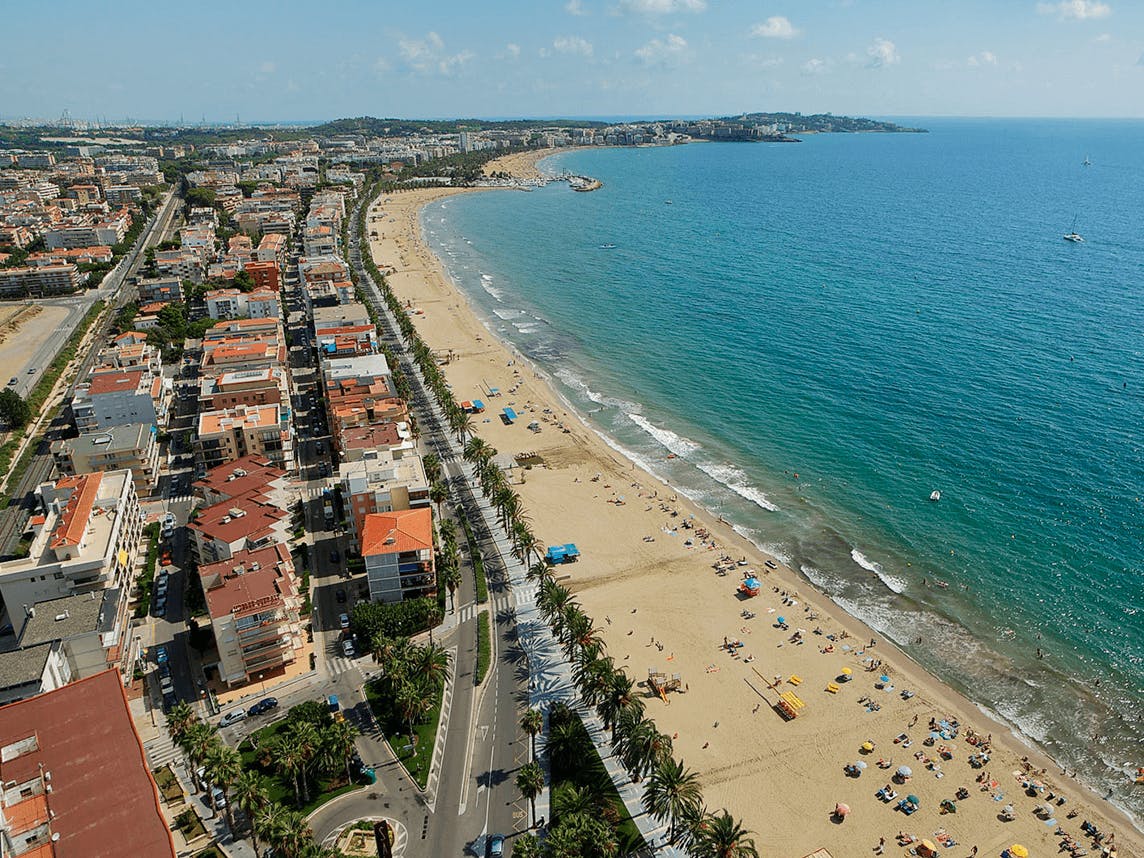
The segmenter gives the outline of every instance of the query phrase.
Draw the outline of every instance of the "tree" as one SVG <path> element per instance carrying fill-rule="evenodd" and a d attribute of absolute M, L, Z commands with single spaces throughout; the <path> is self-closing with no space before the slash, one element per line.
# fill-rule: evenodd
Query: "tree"
<path fill-rule="evenodd" d="M 183 735 L 181 746 L 186 754 L 191 768 L 193 784 L 197 790 L 204 789 L 198 778 L 198 768 L 204 763 L 209 751 L 218 741 L 215 728 L 211 725 L 198 721 L 187 728 Z"/>
<path fill-rule="evenodd" d="M 208 188 L 192 188 L 186 192 L 185 199 L 188 205 L 194 207 L 210 207 L 214 205 L 215 201 L 215 190 Z"/>
<path fill-rule="evenodd" d="M 451 660 L 451 656 L 448 650 L 436 643 L 432 643 L 418 647 L 414 651 L 414 667 L 415 675 L 423 677 L 433 691 L 439 691 L 444 687 L 446 676 Z"/>
<path fill-rule="evenodd" d="M 268 797 L 259 774 L 250 770 L 243 770 L 235 780 L 232 790 L 235 804 L 243 810 L 248 820 L 255 853 L 259 853 L 258 833 L 260 833 L 256 822 L 258 815 L 268 804 Z"/>
<path fill-rule="evenodd" d="M 643 805 L 649 814 L 660 822 L 669 822 L 669 843 L 675 844 L 677 821 L 701 805 L 702 797 L 697 775 L 684 767 L 681 761 L 668 759 L 662 761 L 652 770 L 644 790 Z"/>
<path fill-rule="evenodd" d="M 637 701 L 634 680 L 621 669 L 613 673 L 605 693 L 598 705 L 598 711 L 606 727 L 611 728 L 613 744 L 616 739 L 616 724 L 620 712 Z M 639 707 L 642 711 L 642 702 Z"/>
<path fill-rule="evenodd" d="M 209 751 L 205 760 L 206 774 L 212 784 L 222 792 L 228 828 L 233 831 L 233 816 L 229 793 L 235 782 L 243 770 L 241 758 L 238 752 L 233 748 L 220 742 L 216 742 Z"/>
<path fill-rule="evenodd" d="M 256 832 L 270 845 L 276 848 L 281 847 L 283 843 L 287 816 L 289 812 L 284 805 L 276 803 L 267 803 L 257 810 L 252 820 L 252 833 Z"/>
<path fill-rule="evenodd" d="M 653 721 L 639 718 L 634 712 L 624 720 L 632 725 L 623 737 L 621 745 L 621 760 L 635 781 L 639 781 L 661 762 L 671 758 L 672 748 L 671 738 L 658 731 Z"/>
<path fill-rule="evenodd" d="M 531 756 L 535 761 L 536 755 L 536 736 L 542 731 L 543 725 L 543 715 L 539 709 L 531 708 L 523 714 L 520 723 L 521 728 L 530 738 Z"/>
<path fill-rule="evenodd" d="M 19 429 L 26 425 L 31 417 L 31 409 L 27 402 L 15 391 L 6 387 L 0 393 L 0 421 L 7 425 L 11 429 Z"/>
<path fill-rule="evenodd" d="M 347 784 L 351 784 L 353 780 L 350 770 L 350 761 L 355 751 L 355 740 L 359 731 L 351 724 L 345 721 L 335 721 L 322 732 L 323 743 L 330 753 L 344 766 Z"/>
<path fill-rule="evenodd" d="M 578 716 L 564 704 L 556 704 L 550 713 L 548 733 L 545 738 L 545 750 L 549 756 L 550 764 L 555 768 L 567 769 L 573 767 L 582 756 L 585 750 L 586 737 Z"/>
<path fill-rule="evenodd" d="M 444 584 L 448 591 L 450 597 L 451 609 L 455 612 L 455 592 L 462 582 L 462 575 L 460 569 L 454 565 L 450 565 L 445 568 L 442 576 Z"/>
<path fill-rule="evenodd" d="M 167 715 L 167 726 L 168 732 L 173 741 L 177 743 L 191 725 L 200 720 L 188 703 L 184 701 L 178 701 L 170 710 Z"/>
<path fill-rule="evenodd" d="M 539 840 L 536 836 L 530 833 L 522 833 L 516 837 L 512 850 L 512 853 L 515 858 L 542 858 L 544 853 Z"/>
<path fill-rule="evenodd" d="M 537 762 L 533 761 L 522 766 L 518 772 L 516 779 L 516 786 L 523 796 L 529 800 L 531 809 L 532 821 L 530 827 L 534 826 L 536 818 L 535 799 L 542 792 L 544 785 L 544 776 L 543 771 Z"/>
<path fill-rule="evenodd" d="M 691 849 L 694 858 L 758 858 L 758 853 L 749 832 L 724 809 L 719 814 L 707 816 L 698 827 Z"/>
<path fill-rule="evenodd" d="M 256 284 L 252 277 L 245 269 L 238 272 L 231 281 L 234 288 L 238 289 L 244 293 L 248 293 L 254 290 Z"/>

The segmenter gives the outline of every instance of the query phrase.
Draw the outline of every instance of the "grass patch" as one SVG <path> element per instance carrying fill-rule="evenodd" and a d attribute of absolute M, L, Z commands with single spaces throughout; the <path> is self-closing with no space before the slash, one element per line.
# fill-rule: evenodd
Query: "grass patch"
<path fill-rule="evenodd" d="M 134 611 L 134 617 L 139 618 L 146 617 L 150 609 L 152 593 L 159 552 L 159 522 L 152 522 L 145 527 L 143 532 L 149 541 L 146 563 L 144 570 L 137 579 L 137 585 L 139 592 L 139 598 Z"/>
<path fill-rule="evenodd" d="M 201 837 L 205 837 L 207 833 L 203 823 L 193 809 L 189 807 L 177 816 L 176 821 L 176 826 L 188 843 L 192 842 Z"/>
<path fill-rule="evenodd" d="M 490 621 L 488 612 L 482 611 L 477 615 L 477 656 L 475 674 L 475 684 L 480 685 L 486 676 L 491 660 L 491 644 Z"/>
<path fill-rule="evenodd" d="M 406 726 L 395 708 L 391 699 L 381 694 L 373 682 L 365 685 L 366 697 L 387 741 L 396 757 L 405 767 L 422 790 L 426 787 L 440 717 L 443 689 L 437 694 L 433 705 L 422 722 L 414 726 L 415 742 L 411 749 Z"/>
<path fill-rule="evenodd" d="M 162 797 L 166 801 L 171 803 L 180 801 L 185 797 L 184 792 L 170 766 L 168 765 L 154 771 L 153 775 Z"/>
<path fill-rule="evenodd" d="M 555 706 L 550 716 L 550 724 L 566 718 L 575 723 L 573 729 L 577 737 L 575 752 L 564 759 L 558 756 L 553 759 L 551 769 L 553 801 L 555 807 L 557 793 L 574 786 L 588 789 L 599 798 L 602 808 L 601 816 L 610 823 L 615 831 L 621 854 L 637 854 L 646 847 L 637 826 L 629 814 L 579 716 L 574 710 Z M 550 827 L 559 826 L 559 818 L 554 815 Z"/>

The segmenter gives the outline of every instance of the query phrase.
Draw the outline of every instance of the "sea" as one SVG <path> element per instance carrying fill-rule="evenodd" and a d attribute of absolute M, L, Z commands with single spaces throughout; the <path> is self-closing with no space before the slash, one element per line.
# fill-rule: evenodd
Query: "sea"
<path fill-rule="evenodd" d="M 551 379 L 563 396 L 607 441 L 797 570 L 810 582 L 1139 821 L 1144 818 L 1144 787 L 1132 782 L 1144 759 L 1144 217 L 1144 123 L 1138 121 L 912 118 L 928 134 L 810 134 L 797 144 L 703 143 L 657 148 L 609 148 L 561 153 L 542 162 L 542 170 L 594 176 L 604 187 L 585 194 L 558 182 L 532 192 L 500 191 L 446 198 L 422 211 L 422 232 L 487 324 Z M 1074 228 L 1084 243 L 1062 240 Z"/>

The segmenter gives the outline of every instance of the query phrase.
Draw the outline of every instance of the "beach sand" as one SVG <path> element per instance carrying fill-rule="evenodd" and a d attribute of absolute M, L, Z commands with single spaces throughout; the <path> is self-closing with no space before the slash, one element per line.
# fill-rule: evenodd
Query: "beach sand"
<path fill-rule="evenodd" d="M 894 839 L 900 830 L 931 841 L 941 831 L 958 842 L 941 854 L 995 856 L 1012 843 L 1024 843 L 1032 856 L 1058 855 L 1057 824 L 1046 824 L 1032 812 L 1051 793 L 1068 796 L 1066 805 L 1050 802 L 1060 826 L 1098 855 L 1079 827 L 1085 818 L 1114 833 L 1121 855 L 1144 855 L 1139 834 L 1109 807 L 857 621 L 779 563 L 772 572 L 757 548 L 610 448 L 576 416 L 531 365 L 486 330 L 420 237 L 418 212 L 424 204 L 456 191 L 429 189 L 387 195 L 371 209 L 374 257 L 399 299 L 407 301 L 420 334 L 440 355 L 452 355 L 445 372 L 459 400 L 482 398 L 488 409 L 473 419 L 476 433 L 503 454 L 536 453 L 544 464 L 511 472 L 538 536 L 546 544 L 577 543 L 583 559 L 554 570 L 600 627 L 610 655 L 641 683 L 650 669 L 681 676 L 684 690 L 661 699 L 645 687 L 647 713 L 674 741 L 676 755 L 700 774 L 709 807 L 726 807 L 754 832 L 761 854 L 797 858 L 825 846 L 837 858 L 871 856 L 883 836 L 887 855 L 909 855 Z M 895 791 L 920 797 L 920 810 L 908 817 L 874 796 L 901 764 L 915 773 Z M 967 727 L 992 736 L 992 759 L 981 769 L 970 768 Z M 924 746 L 930 718 L 958 720 L 962 728 L 956 739 Z M 781 692 L 793 691 L 805 704 L 798 719 L 786 722 L 772 707 Z M 528 175 L 544 152 L 511 156 L 491 166 Z M 762 579 L 761 595 L 742 601 L 735 592 L 743 572 L 750 569 Z M 1039 797 L 1028 797 L 1021 785 L 1026 768 L 1047 770 Z M 724 554 L 749 561 L 720 577 L 712 566 Z M 962 787 L 970 794 L 944 815 L 939 806 Z M 860 760 L 868 765 L 860 777 L 847 777 L 842 767 Z M 844 823 L 831 818 L 837 801 L 852 808 Z M 498 418 L 506 405 L 521 417 L 509 427 Z M 826 691 L 846 667 L 853 680 Z M 1016 820 L 1002 823 L 998 816 L 1012 802 Z M 725 639 L 743 641 L 733 657 L 723 646 Z M 934 758 L 941 771 L 928 769 L 918 754 Z M 909 734 L 910 748 L 893 742 L 900 733 Z M 952 760 L 939 759 L 938 746 L 952 750 Z M 874 688 L 884 674 L 893 690 Z M 876 746 L 871 754 L 859 752 L 867 740 Z M 488 397 L 488 386 L 500 388 L 500 397 Z M 874 711 L 859 701 L 865 697 L 880 707 Z M 781 615 L 788 629 L 775 628 Z M 535 419 L 541 432 L 526 428 Z M 791 639 L 802 628 L 802 643 Z"/>

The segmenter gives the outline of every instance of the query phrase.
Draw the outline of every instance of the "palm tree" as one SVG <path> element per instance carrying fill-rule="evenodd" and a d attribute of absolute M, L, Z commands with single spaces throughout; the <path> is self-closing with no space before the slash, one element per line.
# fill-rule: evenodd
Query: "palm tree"
<path fill-rule="evenodd" d="M 288 811 L 284 805 L 274 802 L 267 802 L 256 811 L 252 821 L 252 832 L 262 836 L 268 845 L 279 848 L 283 845 L 286 819 Z"/>
<path fill-rule="evenodd" d="M 609 657 L 595 656 L 587 665 L 581 673 L 579 682 L 577 686 L 583 701 L 590 706 L 596 706 L 603 700 L 612 684 L 615 671 L 613 660 Z"/>
<path fill-rule="evenodd" d="M 448 491 L 444 484 L 440 482 L 433 482 L 430 487 L 429 494 L 431 502 L 437 506 L 437 515 L 439 519 L 442 518 L 442 505 L 448 497 Z"/>
<path fill-rule="evenodd" d="M 758 858 L 758 853 L 748 830 L 743 828 L 740 821 L 737 821 L 724 809 L 718 814 L 707 816 L 697 830 L 691 851 L 695 858 Z"/>
<path fill-rule="evenodd" d="M 635 697 L 635 684 L 633 679 L 624 672 L 622 668 L 613 673 L 605 694 L 599 702 L 598 711 L 606 727 L 610 728 L 613 744 L 616 739 L 616 722 L 621 711 L 632 704 L 638 703 L 639 707 L 642 711 L 642 702 Z"/>
<path fill-rule="evenodd" d="M 199 720 L 193 709 L 184 701 L 178 701 L 167 714 L 167 727 L 170 737 L 177 743 L 189 726 Z"/>
<path fill-rule="evenodd" d="M 432 690 L 437 691 L 443 688 L 451 659 L 450 653 L 439 644 L 431 643 L 424 646 L 418 647 L 415 652 L 414 674 L 424 678 Z"/>
<path fill-rule="evenodd" d="M 463 451 L 463 456 L 466 461 L 475 462 L 492 458 L 496 451 L 486 442 L 473 434 L 469 439 L 465 445 Z"/>
<path fill-rule="evenodd" d="M 524 521 L 517 520 L 513 526 L 513 534 L 516 545 L 518 559 L 524 564 L 528 565 L 534 553 L 539 555 L 540 541 Z"/>
<path fill-rule="evenodd" d="M 204 789 L 203 785 L 199 783 L 198 770 L 205 760 L 209 751 L 218 741 L 215 726 L 199 721 L 190 725 L 183 734 L 181 746 L 187 756 L 192 773 L 193 783 L 197 790 Z"/>
<path fill-rule="evenodd" d="M 515 858 L 542 858 L 543 854 L 543 850 L 537 837 L 530 833 L 522 833 L 516 837 L 512 849 L 512 853 Z"/>
<path fill-rule="evenodd" d="M 349 764 L 355 750 L 355 740 L 358 734 L 357 728 L 346 721 L 336 721 L 322 731 L 323 745 L 330 754 L 344 766 L 348 785 L 353 782 Z"/>
<path fill-rule="evenodd" d="M 455 592 L 459 587 L 463 581 L 462 574 L 459 568 L 451 565 L 446 567 L 442 575 L 443 582 L 449 593 L 451 610 L 455 612 Z"/>
<path fill-rule="evenodd" d="M 669 822 L 669 843 L 675 845 L 676 822 L 701 804 L 702 796 L 697 775 L 684 767 L 683 762 L 665 758 L 651 772 L 644 789 L 643 806 L 649 814 L 660 822 Z"/>
<path fill-rule="evenodd" d="M 599 795 L 591 788 L 587 786 L 578 786 L 574 784 L 566 784 L 553 792 L 553 817 L 560 819 L 579 813 L 593 814 L 598 811 L 601 803 Z"/>
<path fill-rule="evenodd" d="M 531 708 L 523 714 L 520 723 L 521 729 L 530 736 L 531 755 L 532 759 L 536 759 L 536 737 L 541 731 L 543 727 L 543 714 L 539 709 Z"/>
<path fill-rule="evenodd" d="M 435 453 L 429 452 L 422 458 L 422 462 L 428 481 L 432 484 L 439 482 L 442 474 L 441 464 L 439 456 Z"/>
<path fill-rule="evenodd" d="M 543 771 L 538 763 L 534 761 L 521 766 L 516 778 L 516 785 L 521 794 L 530 801 L 532 820 L 530 827 L 534 827 L 536 818 L 535 803 L 536 797 L 542 792 L 544 785 L 544 776 Z"/>
<path fill-rule="evenodd" d="M 284 737 L 295 753 L 295 765 L 300 778 L 302 793 L 302 803 L 309 803 L 309 795 L 308 768 L 319 752 L 321 740 L 316 727 L 313 723 L 306 721 L 296 721 L 283 733 Z"/>
<path fill-rule="evenodd" d="M 458 438 L 459 442 L 464 443 L 467 437 L 472 435 L 474 427 L 471 415 L 462 411 L 453 428 L 458 432 Z"/>
<path fill-rule="evenodd" d="M 583 754 L 585 743 L 585 736 L 580 718 L 564 704 L 556 704 L 550 713 L 549 722 L 549 729 L 545 737 L 545 750 L 548 754 L 550 763 L 554 768 L 565 769 L 572 767 Z"/>
<path fill-rule="evenodd" d="M 313 833 L 304 815 L 297 811 L 288 811 L 284 814 L 281 826 L 282 837 L 280 847 L 288 858 L 300 858 L 308 844 L 313 843 Z"/>
<path fill-rule="evenodd" d="M 530 581 L 541 582 L 551 578 L 552 573 L 550 568 L 547 563 L 542 560 L 538 560 L 528 568 L 526 575 L 526 579 Z"/>
<path fill-rule="evenodd" d="M 250 770 L 243 770 L 235 780 L 233 786 L 233 795 L 235 804 L 243 810 L 248 820 L 255 853 L 259 853 L 257 818 L 262 809 L 268 805 L 268 797 L 262 783 L 262 778 L 257 772 Z"/>
<path fill-rule="evenodd" d="M 537 592 L 537 606 L 548 623 L 553 627 L 553 631 L 559 636 L 554 619 L 562 616 L 564 610 L 571 601 L 571 594 L 567 588 L 555 582 L 551 577 L 543 578 Z"/>
<path fill-rule="evenodd" d="M 600 630 L 594 627 L 592 619 L 586 615 L 577 604 L 567 605 L 564 611 L 564 640 L 566 657 L 571 658 L 576 649 L 597 643 L 602 643 Z"/>
<path fill-rule="evenodd" d="M 406 726 L 411 745 L 415 742 L 414 727 L 431 705 L 427 689 L 423 680 L 419 682 L 409 680 L 402 683 L 398 686 L 394 695 L 394 703 Z"/>
<path fill-rule="evenodd" d="M 205 763 L 207 776 L 213 785 L 222 792 L 228 828 L 233 831 L 233 816 L 229 793 L 236 780 L 243 771 L 241 758 L 237 750 L 218 741 L 213 745 L 206 758 Z"/>
<path fill-rule="evenodd" d="M 661 762 L 671 758 L 672 748 L 672 741 L 670 737 L 658 731 L 652 720 L 639 720 L 626 737 L 623 746 L 622 761 L 634 780 L 638 782 Z"/>

